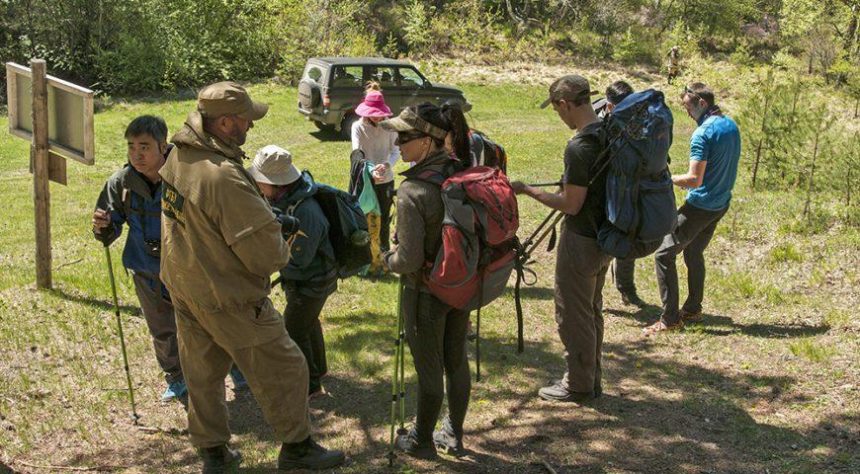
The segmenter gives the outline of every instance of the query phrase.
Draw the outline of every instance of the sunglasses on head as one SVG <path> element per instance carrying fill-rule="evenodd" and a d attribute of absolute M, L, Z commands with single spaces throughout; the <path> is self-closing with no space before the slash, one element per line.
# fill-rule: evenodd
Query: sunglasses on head
<path fill-rule="evenodd" d="M 415 131 L 408 131 L 406 132 L 397 132 L 396 145 L 400 146 L 412 141 L 425 137 L 426 135 L 423 133 Z"/>
<path fill-rule="evenodd" d="M 700 95 L 695 92 L 692 90 L 687 86 L 685 86 L 684 89 L 684 95 L 688 94 L 694 97 L 698 100 L 703 100 Z"/>

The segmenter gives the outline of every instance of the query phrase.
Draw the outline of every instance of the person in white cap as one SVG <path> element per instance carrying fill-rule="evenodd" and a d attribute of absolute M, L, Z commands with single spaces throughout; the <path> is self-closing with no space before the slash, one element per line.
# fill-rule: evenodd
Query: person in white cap
<path fill-rule="evenodd" d="M 292 254 L 288 264 L 280 272 L 287 303 L 284 313 L 286 330 L 304 354 L 309 370 L 309 396 L 313 397 L 324 393 L 320 380 L 327 370 L 324 338 L 319 317 L 328 297 L 337 289 L 337 273 L 334 250 L 329 238 L 329 223 L 321 207 L 313 197 L 317 190 L 317 185 L 309 172 L 300 172 L 293 164 L 290 152 L 276 145 L 268 145 L 258 151 L 248 172 L 256 181 L 262 192 L 276 212 L 296 217 L 300 223 L 291 246 Z"/>

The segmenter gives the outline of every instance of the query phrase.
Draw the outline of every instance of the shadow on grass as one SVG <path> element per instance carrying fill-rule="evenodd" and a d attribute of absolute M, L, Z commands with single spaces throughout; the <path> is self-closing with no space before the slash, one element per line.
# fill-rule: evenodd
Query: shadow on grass
<path fill-rule="evenodd" d="M 326 128 L 326 129 L 317 130 L 309 133 L 312 136 L 322 142 L 335 142 L 350 141 L 341 135 L 340 132 L 334 130 L 333 128 L 331 129 Z"/>
<path fill-rule="evenodd" d="M 652 304 L 646 304 L 642 306 L 626 305 L 624 309 L 614 308 L 608 308 L 604 306 L 604 313 L 610 314 L 614 316 L 635 320 L 640 323 L 645 324 L 656 322 L 662 312 L 662 308 Z M 633 310 L 629 312 L 626 308 L 630 308 Z"/>
<path fill-rule="evenodd" d="M 102 310 L 109 311 L 114 311 L 114 305 L 112 301 L 106 301 L 83 295 L 72 293 L 67 293 L 66 291 L 59 289 L 51 289 L 46 291 L 53 295 L 63 299 L 69 301 L 85 305 Z M 120 304 L 120 310 L 135 316 L 141 316 L 139 307 L 137 306 L 126 305 Z"/>
<path fill-rule="evenodd" d="M 752 324 L 743 324 L 734 322 L 730 317 L 705 313 L 700 321 L 686 324 L 685 330 L 716 336 L 726 336 L 739 333 L 744 335 L 761 338 L 793 338 L 813 336 L 823 334 L 830 330 L 830 326 L 826 325 L 813 326 L 809 325 L 784 325 L 756 323 Z M 605 308 L 603 312 L 616 316 L 635 320 L 643 324 L 656 322 L 663 310 L 658 306 L 647 304 L 631 312 L 624 309 L 610 308 Z"/>
<path fill-rule="evenodd" d="M 729 317 L 705 313 L 701 322 L 693 323 L 702 333 L 719 336 L 731 335 L 738 332 L 749 336 L 765 338 L 787 338 L 806 337 L 818 335 L 825 333 L 831 328 L 827 325 L 812 326 L 808 325 L 779 325 L 754 323 L 748 325 L 736 323 Z"/>
<path fill-rule="evenodd" d="M 12 468 L 12 467 L 1 461 L 0 462 L 0 474 L 17 474 L 21 471 L 17 471 Z"/>
<path fill-rule="evenodd" d="M 752 415 L 815 402 L 812 396 L 791 389 L 797 381 L 791 376 L 740 372 L 704 367 L 657 354 L 648 340 L 604 345 L 604 396 L 585 407 L 541 401 L 535 398 L 536 389 L 565 369 L 561 354 L 548 342 L 527 341 L 525 354 L 517 354 L 513 337 L 492 335 L 482 338 L 482 383 L 473 383 L 473 402 L 466 420 L 466 446 L 472 453 L 461 460 L 443 456 L 437 461 L 418 461 L 398 454 L 394 471 L 475 473 L 482 472 L 529 473 L 548 472 L 535 461 L 545 461 L 559 473 L 646 472 L 781 472 L 787 469 L 808 472 L 857 472 L 860 467 L 858 413 L 837 414 L 811 428 L 777 426 Z M 355 310 L 330 319 L 337 328 L 328 339 L 331 354 L 341 353 L 323 383 L 332 396 L 312 401 L 315 430 L 324 445 L 330 437 L 343 437 L 343 429 L 351 430 L 350 464 L 340 472 L 392 472 L 387 463 L 393 354 L 391 315 Z M 251 394 L 245 391 L 228 403 L 233 433 L 246 434 L 253 449 L 278 451 L 278 444 Z M 140 466 L 194 466 L 199 462 L 188 444 L 159 437 L 161 445 L 146 438 L 121 455 Z M 407 355 L 406 420 L 410 425 L 415 411 L 416 378 Z M 242 472 L 273 472 L 273 456 L 264 454 L 262 461 L 247 460 Z M 75 460 L 78 465 L 98 465 L 99 453 Z"/>
<path fill-rule="evenodd" d="M 860 442 L 860 434 L 855 434 L 858 415 L 848 415 L 807 430 L 782 427 L 756 421 L 750 413 L 757 406 L 773 403 L 785 406 L 812 402 L 806 395 L 784 395 L 795 382 L 792 377 L 734 373 L 648 357 L 649 348 L 647 340 L 626 345 L 610 344 L 605 345 L 604 383 L 606 393 L 587 407 L 530 400 L 509 409 L 512 416 L 497 418 L 490 426 L 467 433 L 470 438 L 482 438 L 481 447 L 488 452 L 527 454 L 561 467 L 558 472 L 762 472 L 788 466 L 803 467 L 810 472 L 849 472 L 860 467 L 855 443 Z M 513 395 L 506 389 L 494 394 L 500 403 Z M 811 456 L 807 450 L 823 446 L 828 454 Z"/>
<path fill-rule="evenodd" d="M 527 286 L 523 285 L 520 290 L 521 298 L 524 299 L 549 300 L 554 299 L 554 289 L 552 288 L 536 286 Z M 513 297 L 513 293 L 511 290 L 511 297 Z"/>
<path fill-rule="evenodd" d="M 377 472 L 387 465 L 386 456 L 389 450 L 389 435 L 394 347 L 392 341 L 395 330 L 391 326 L 391 315 L 361 312 L 340 316 L 329 322 L 341 326 L 339 334 L 326 340 L 331 355 L 337 350 L 352 355 L 347 366 L 333 366 L 330 359 L 330 374 L 323 378 L 323 385 L 330 395 L 312 400 L 310 406 L 314 416 L 315 431 L 324 445 L 327 437 L 339 435 L 344 420 L 348 420 L 360 431 L 358 444 L 363 446 L 362 451 L 349 453 L 353 464 L 363 467 L 357 472 Z M 528 369 L 542 382 L 549 379 L 548 365 L 536 369 L 532 366 L 537 359 L 558 359 L 555 369 L 561 370 L 562 365 L 558 354 L 550 354 L 549 344 L 528 342 L 524 355 L 517 355 L 515 341 L 510 339 L 482 338 L 482 383 L 475 383 L 472 369 L 473 393 L 495 392 L 495 384 L 504 384 L 505 377 L 513 370 Z M 231 430 L 235 434 L 250 434 L 252 438 L 275 446 L 277 442 L 252 395 L 248 393 L 239 395 L 228 403 Z M 461 460 L 443 456 L 437 464 L 447 472 L 543 472 L 520 462 L 510 461 L 479 447 Z M 411 426 L 415 414 L 417 384 L 411 359 L 407 354 L 405 418 L 407 427 Z M 395 464 L 400 467 L 416 463 L 420 466 L 436 464 L 413 460 L 399 453 Z M 532 398 L 532 393 L 525 395 L 513 392 L 504 392 L 506 399 L 517 397 L 524 403 Z M 354 326 L 344 333 L 343 326 L 359 317 L 363 324 Z M 474 353 L 474 345 L 470 343 L 470 351 Z M 447 412 L 443 408 L 440 418 Z"/>

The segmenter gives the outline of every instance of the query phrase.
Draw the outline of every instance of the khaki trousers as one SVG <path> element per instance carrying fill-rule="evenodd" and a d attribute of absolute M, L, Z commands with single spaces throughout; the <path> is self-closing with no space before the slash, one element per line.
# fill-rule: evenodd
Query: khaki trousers
<path fill-rule="evenodd" d="M 308 369 L 304 357 L 298 347 L 288 336 L 281 316 L 267 297 L 257 305 L 230 311 L 229 315 L 222 312 L 202 310 L 189 302 L 174 301 L 180 356 L 189 395 L 188 424 L 190 439 L 194 446 L 202 448 L 224 445 L 230 438 L 224 380 L 234 361 L 245 376 L 266 420 L 273 429 L 278 440 L 287 443 L 303 441 L 310 435 L 310 423 L 308 415 Z M 256 335 L 269 334 L 270 338 L 248 346 L 247 340 L 238 335 L 232 340 L 229 332 L 218 330 L 217 325 L 225 319 L 230 319 L 234 325 L 239 321 L 246 321 Z"/>
<path fill-rule="evenodd" d="M 602 290 L 611 257 L 601 252 L 595 239 L 579 235 L 567 228 L 566 221 L 562 225 L 557 252 L 555 293 L 556 319 L 559 335 L 565 349 L 565 358 L 568 366 L 562 383 L 570 390 L 577 392 L 591 392 L 601 384 L 601 360 L 604 324 L 602 313 Z"/>
<path fill-rule="evenodd" d="M 183 380 L 182 371 L 178 351 L 175 320 L 173 307 L 170 301 L 166 299 L 160 280 L 146 278 L 132 272 L 135 290 L 139 300 L 142 312 L 152 338 L 156 358 L 164 374 L 167 384 Z"/>

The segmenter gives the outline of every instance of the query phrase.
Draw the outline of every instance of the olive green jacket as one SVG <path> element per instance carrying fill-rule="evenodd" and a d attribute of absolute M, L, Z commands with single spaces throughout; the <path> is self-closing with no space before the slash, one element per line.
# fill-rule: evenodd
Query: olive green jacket
<path fill-rule="evenodd" d="M 204 131 L 200 114 L 196 111 L 189 114 L 184 126 L 172 138 L 175 147 L 160 173 L 164 182 L 162 205 L 162 249 L 161 256 L 162 278 L 174 299 L 200 309 L 201 313 L 248 314 L 237 310 L 251 306 L 260 307 L 270 292 L 270 276 L 288 263 L 290 256 L 289 246 L 282 236 L 281 226 L 255 183 L 242 166 L 244 154 L 240 148 L 225 143 Z M 216 324 L 202 324 L 210 332 L 221 332 L 247 346 L 265 342 L 277 333 L 244 318 L 235 320 L 226 316 Z"/>

